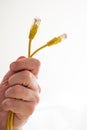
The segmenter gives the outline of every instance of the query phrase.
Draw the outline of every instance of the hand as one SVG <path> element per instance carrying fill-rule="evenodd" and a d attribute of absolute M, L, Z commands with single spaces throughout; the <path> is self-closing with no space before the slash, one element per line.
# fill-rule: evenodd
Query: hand
<path fill-rule="evenodd" d="M 33 58 L 27 59 L 29 58 L 21 57 L 14 62 L 10 64 L 10 70 L 8 72 L 4 77 L 0 85 L 0 129 L 6 130 L 6 126 L 8 114 L 9 110 L 10 111 L 14 112 L 14 121 L 13 130 L 17 130 L 22 127 L 22 126 L 27 120 L 33 112 L 37 103 L 39 102 L 39 99 L 40 87 L 37 82 L 37 77 L 40 65 L 40 62 L 37 60 Z"/>

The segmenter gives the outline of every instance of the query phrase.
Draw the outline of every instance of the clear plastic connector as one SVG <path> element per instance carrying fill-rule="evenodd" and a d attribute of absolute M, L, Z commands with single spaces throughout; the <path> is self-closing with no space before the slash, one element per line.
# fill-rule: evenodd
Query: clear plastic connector
<path fill-rule="evenodd" d="M 40 25 L 41 19 L 39 18 L 34 18 L 34 25 L 35 23 L 38 27 Z"/>
<path fill-rule="evenodd" d="M 65 33 L 61 35 L 60 36 L 62 40 L 63 40 L 67 38 L 67 34 Z"/>

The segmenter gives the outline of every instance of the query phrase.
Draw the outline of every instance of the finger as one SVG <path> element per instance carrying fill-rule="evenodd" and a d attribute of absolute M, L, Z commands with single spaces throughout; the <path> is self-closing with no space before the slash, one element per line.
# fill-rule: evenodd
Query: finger
<path fill-rule="evenodd" d="M 23 71 L 19 72 L 18 72 L 11 76 L 8 80 L 8 85 L 11 86 L 18 85 L 19 84 L 27 87 L 33 89 L 31 90 L 39 91 L 39 85 L 38 85 L 36 77 L 30 72 L 26 70 Z"/>
<path fill-rule="evenodd" d="M 9 99 L 5 99 L 2 103 L 2 109 L 5 111 L 11 111 L 17 114 L 17 113 L 21 115 L 27 115 L 25 116 L 30 115 L 33 113 L 33 112 L 35 108 L 36 104 L 35 102 L 26 102 L 21 100 L 13 99 L 7 98 Z"/>
<path fill-rule="evenodd" d="M 0 85 L 0 89 L 2 92 L 2 96 L 4 96 L 4 94 L 3 94 L 5 90 L 9 87 L 8 85 L 8 81 L 9 77 L 13 75 L 15 73 L 11 71 L 8 71 L 7 73 L 2 80 Z"/>
<path fill-rule="evenodd" d="M 15 85 L 15 86 L 8 88 L 5 93 L 5 97 L 9 98 L 13 98 L 22 100 L 27 101 L 32 101 L 38 103 L 39 101 L 39 94 L 37 92 L 27 88 L 20 85 Z"/>
<path fill-rule="evenodd" d="M 10 69 L 15 72 L 22 70 L 26 70 L 25 69 L 30 71 L 35 75 L 37 75 L 39 70 L 40 64 L 39 60 L 32 58 L 20 58 L 22 59 L 18 58 L 20 59 L 16 61 L 12 63 L 11 62 Z"/>
<path fill-rule="evenodd" d="M 8 80 L 8 78 L 14 74 L 14 72 L 13 72 L 10 70 L 9 70 L 4 77 L 2 81 L 2 84 L 4 80 L 4 82 Z"/>
<path fill-rule="evenodd" d="M 21 56 L 16 59 L 19 60 L 27 57 L 25 57 L 25 56 Z"/>

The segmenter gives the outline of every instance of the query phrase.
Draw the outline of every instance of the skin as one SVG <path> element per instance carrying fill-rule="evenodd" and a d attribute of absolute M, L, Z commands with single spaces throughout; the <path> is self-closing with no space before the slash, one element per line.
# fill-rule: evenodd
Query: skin
<path fill-rule="evenodd" d="M 13 130 L 20 130 L 24 124 L 32 114 L 33 113 L 36 106 L 39 102 L 39 99 L 40 87 L 37 81 L 37 78 L 40 66 L 40 62 L 36 59 L 32 58 L 20 57 L 15 61 L 11 63 L 9 67 L 9 71 L 7 73 L 4 77 L 0 85 L 0 130 L 6 130 L 7 120 L 8 115 L 8 111 L 10 111 L 14 112 L 14 119 L 13 126 Z"/>

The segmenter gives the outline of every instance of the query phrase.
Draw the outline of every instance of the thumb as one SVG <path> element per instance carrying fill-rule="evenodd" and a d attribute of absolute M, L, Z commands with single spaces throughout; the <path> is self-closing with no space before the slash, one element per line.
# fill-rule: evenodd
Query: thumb
<path fill-rule="evenodd" d="M 18 57 L 16 61 L 27 58 L 25 56 L 21 56 L 19 57 Z"/>
<path fill-rule="evenodd" d="M 10 69 L 6 74 L 3 79 L 2 81 L 5 81 L 9 79 L 9 77 L 13 75 L 15 73 Z M 17 61 L 22 59 L 27 57 L 21 56 L 17 59 Z"/>
<path fill-rule="evenodd" d="M 15 73 L 10 69 L 5 75 L 2 80 L 0 84 L 0 89 L 3 89 L 1 88 L 6 89 L 8 85 L 8 81 L 9 77 L 13 75 Z M 22 59 L 26 57 L 22 56 L 20 56 L 17 60 L 17 61 Z"/>

